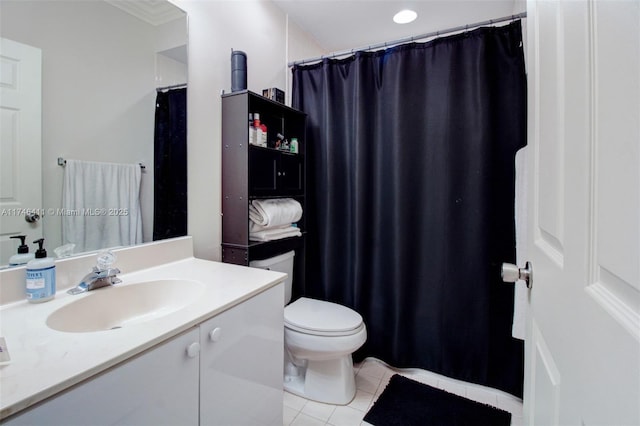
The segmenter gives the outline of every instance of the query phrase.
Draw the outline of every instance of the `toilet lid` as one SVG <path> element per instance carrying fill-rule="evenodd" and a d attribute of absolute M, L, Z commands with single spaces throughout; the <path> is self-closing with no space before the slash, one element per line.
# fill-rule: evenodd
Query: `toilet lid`
<path fill-rule="evenodd" d="M 284 314 L 284 323 L 299 329 L 321 332 L 344 332 L 358 329 L 362 323 L 362 318 L 360 314 L 345 306 L 329 302 L 306 298 L 303 297 L 285 307 Z"/>

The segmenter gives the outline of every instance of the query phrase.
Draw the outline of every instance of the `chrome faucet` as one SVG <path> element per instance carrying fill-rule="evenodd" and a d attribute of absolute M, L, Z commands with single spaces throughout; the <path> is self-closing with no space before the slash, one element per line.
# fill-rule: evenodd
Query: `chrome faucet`
<path fill-rule="evenodd" d="M 122 281 L 117 276 L 121 271 L 117 268 L 112 268 L 111 266 L 116 258 L 115 254 L 109 250 L 98 254 L 97 262 L 97 266 L 94 266 L 92 271 L 82 278 L 79 284 L 67 291 L 67 293 L 73 295 L 82 293 L 104 287 L 120 283 Z"/>
<path fill-rule="evenodd" d="M 82 279 L 80 283 L 66 292 L 73 295 L 97 289 L 102 287 L 109 286 L 120 283 L 122 281 L 115 276 L 120 273 L 120 270 L 116 268 L 110 268 L 103 270 L 98 269 L 98 267 L 94 267 L 92 271 L 84 277 Z"/>

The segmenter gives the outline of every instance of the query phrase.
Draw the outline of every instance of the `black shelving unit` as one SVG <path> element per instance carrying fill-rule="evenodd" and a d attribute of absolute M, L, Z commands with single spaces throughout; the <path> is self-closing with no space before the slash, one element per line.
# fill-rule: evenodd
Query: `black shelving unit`
<path fill-rule="evenodd" d="M 268 258 L 295 249 L 294 268 L 294 282 L 302 282 L 304 270 L 306 199 L 306 114 L 249 91 L 243 91 L 222 95 L 222 262 L 249 266 L 250 261 Z M 249 202 L 254 199 L 279 198 L 295 198 L 303 207 L 303 216 L 297 224 L 303 236 L 264 242 L 249 241 Z M 249 144 L 249 114 L 260 113 L 260 121 L 267 126 L 267 140 L 269 145 L 277 139 L 276 135 L 280 133 L 288 139 L 297 138 L 299 153 L 295 153 Z"/>

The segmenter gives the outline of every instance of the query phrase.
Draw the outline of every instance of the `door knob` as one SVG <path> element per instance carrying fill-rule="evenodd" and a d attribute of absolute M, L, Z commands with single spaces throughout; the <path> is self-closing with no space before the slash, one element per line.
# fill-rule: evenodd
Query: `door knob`
<path fill-rule="evenodd" d="M 530 262 L 526 262 L 525 268 L 518 268 L 516 265 L 508 263 L 503 263 L 501 270 L 501 276 L 504 282 L 515 282 L 518 280 L 524 280 L 528 289 L 532 289 L 532 266 Z"/>
<path fill-rule="evenodd" d="M 29 223 L 33 223 L 37 222 L 40 218 L 40 215 L 37 213 L 31 212 L 29 212 L 25 214 L 25 221 Z"/>

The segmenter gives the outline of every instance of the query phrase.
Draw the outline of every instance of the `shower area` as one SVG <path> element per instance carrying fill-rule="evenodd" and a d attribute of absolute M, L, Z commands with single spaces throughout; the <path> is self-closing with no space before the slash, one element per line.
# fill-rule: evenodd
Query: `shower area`
<path fill-rule="evenodd" d="M 293 64 L 292 106 L 308 113 L 307 150 L 308 228 L 305 283 L 293 290 L 300 294 L 343 304 L 361 313 L 368 328 L 368 340 L 354 356 L 356 361 L 373 356 L 395 367 L 418 367 L 464 381 L 488 386 L 522 397 L 523 376 L 523 341 L 513 338 L 514 288 L 500 280 L 501 262 L 516 262 L 514 207 L 516 152 L 526 145 L 526 83 L 521 20 L 507 17 L 501 25 L 474 25 L 450 35 L 439 34 L 428 41 L 405 43 L 378 50 L 359 51 L 339 59 L 329 57 Z"/>

